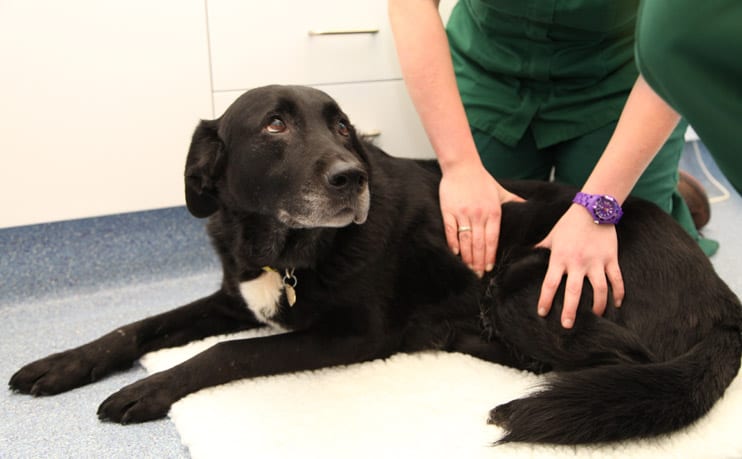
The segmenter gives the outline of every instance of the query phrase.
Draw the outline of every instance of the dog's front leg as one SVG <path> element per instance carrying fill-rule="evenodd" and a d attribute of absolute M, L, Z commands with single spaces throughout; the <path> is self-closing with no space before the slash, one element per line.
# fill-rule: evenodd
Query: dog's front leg
<path fill-rule="evenodd" d="M 85 345 L 55 354 L 26 365 L 13 375 L 9 382 L 10 388 L 18 392 L 35 395 L 54 395 L 96 381 L 113 372 L 130 367 L 134 361 L 147 352 L 161 348 L 180 345 L 207 336 L 255 327 L 259 325 L 240 300 L 219 292 L 176 309 L 119 328 Z"/>
<path fill-rule="evenodd" d="M 363 337 L 329 337 L 306 331 L 259 338 L 221 342 L 183 363 L 163 372 L 157 373 L 121 389 L 101 404 L 97 414 L 103 420 L 124 423 L 144 422 L 166 416 L 172 404 L 184 396 L 204 388 L 222 384 L 239 379 L 280 374 L 354 363 L 385 357 L 392 353 L 385 347 L 371 339 Z"/>

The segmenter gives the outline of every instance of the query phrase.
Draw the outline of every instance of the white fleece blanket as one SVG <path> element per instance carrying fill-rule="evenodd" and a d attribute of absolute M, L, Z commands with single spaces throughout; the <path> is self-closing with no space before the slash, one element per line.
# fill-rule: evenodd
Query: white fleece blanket
<path fill-rule="evenodd" d="M 496 405 L 528 393 L 541 379 L 537 376 L 486 362 L 461 354 L 423 353 L 412 355 L 397 354 L 388 359 L 343 367 L 238 381 L 192 394 L 175 404 L 169 414 L 193 458 L 311 458 L 334 459 L 399 457 L 412 458 L 628 458 L 742 458 L 742 377 L 738 376 L 709 414 L 688 429 L 661 438 L 596 446 L 562 447 L 524 444 L 490 445 L 502 435 L 501 430 L 485 422 L 489 410 Z M 140 361 L 149 373 L 161 371 L 194 355 L 216 342 L 216 338 L 146 355 Z M 217 339 L 263 336 L 272 332 L 252 331 Z"/>

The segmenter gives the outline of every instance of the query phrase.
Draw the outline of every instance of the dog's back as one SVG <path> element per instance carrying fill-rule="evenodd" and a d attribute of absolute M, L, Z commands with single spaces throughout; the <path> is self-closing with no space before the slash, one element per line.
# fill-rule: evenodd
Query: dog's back
<path fill-rule="evenodd" d="M 505 427 L 509 433 L 501 440 L 573 444 L 602 442 L 662 434 L 687 426 L 705 414 L 722 395 L 738 371 L 742 354 L 742 310 L 738 299 L 716 274 L 711 264 L 692 239 L 667 215 L 655 206 L 642 200 L 630 199 L 624 205 L 625 217 L 617 227 L 619 242 L 619 259 L 627 294 L 621 307 L 610 306 L 603 317 L 595 316 L 590 309 L 592 298 L 589 286 L 584 289 L 575 326 L 572 330 L 563 329 L 558 322 L 563 298 L 563 286 L 546 321 L 537 317 L 535 307 L 548 261 L 548 252 L 518 251 L 514 247 L 532 246 L 543 237 L 569 203 L 574 191 L 566 187 L 548 184 L 511 183 L 506 185 L 530 200 L 528 204 L 505 206 L 502 233 L 519 240 L 502 241 L 501 266 L 491 280 L 481 303 L 493 335 L 516 353 L 523 367 L 557 371 L 540 390 L 528 397 L 498 407 L 491 412 L 491 421 Z"/>

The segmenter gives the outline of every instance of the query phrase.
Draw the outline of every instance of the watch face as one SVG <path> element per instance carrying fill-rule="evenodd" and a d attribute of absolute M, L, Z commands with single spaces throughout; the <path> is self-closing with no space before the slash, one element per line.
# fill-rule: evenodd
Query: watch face
<path fill-rule="evenodd" d="M 605 222 L 614 219 L 617 215 L 619 207 L 618 203 L 613 199 L 609 197 L 605 196 L 600 196 L 596 201 L 593 209 L 597 218 L 601 221 Z"/>

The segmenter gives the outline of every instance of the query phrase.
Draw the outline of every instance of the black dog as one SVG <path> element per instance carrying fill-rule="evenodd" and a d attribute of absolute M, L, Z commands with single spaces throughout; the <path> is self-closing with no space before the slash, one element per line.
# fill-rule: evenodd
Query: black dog
<path fill-rule="evenodd" d="M 174 402 L 194 391 L 238 379 L 321 368 L 387 357 L 394 353 L 433 349 L 463 352 L 495 362 L 539 372 L 555 370 L 555 375 L 538 393 L 494 408 L 489 419 L 509 430 L 503 441 L 572 443 L 600 442 L 661 434 L 689 425 L 709 410 L 738 372 L 742 351 L 740 303 L 695 244 L 671 218 L 649 203 L 630 199 L 624 205 L 625 215 L 618 227 L 621 266 L 627 294 L 622 308 L 609 307 L 603 318 L 592 314 L 590 288 L 586 286 L 574 329 L 565 330 L 559 324 L 563 291 L 559 292 L 549 318 L 538 318 L 535 305 L 548 260 L 548 251 L 533 249 L 568 207 L 575 190 L 549 183 L 505 183 L 528 202 L 504 204 L 497 270 L 480 281 L 446 246 L 437 198 L 440 172 L 435 163 L 394 158 L 360 139 L 337 104 L 324 93 L 310 88 L 269 86 L 244 93 L 218 120 L 202 122 L 195 131 L 186 166 L 186 197 L 189 210 L 197 217 L 210 217 L 208 230 L 223 265 L 223 284 L 217 293 L 172 311 L 125 326 L 90 343 L 29 364 L 12 376 L 10 388 L 33 396 L 64 392 L 128 367 L 144 353 L 211 335 L 276 324 L 293 332 L 270 337 L 224 342 L 169 370 L 148 377 L 114 393 L 99 407 L 99 418 L 126 424 L 164 417 Z"/>

